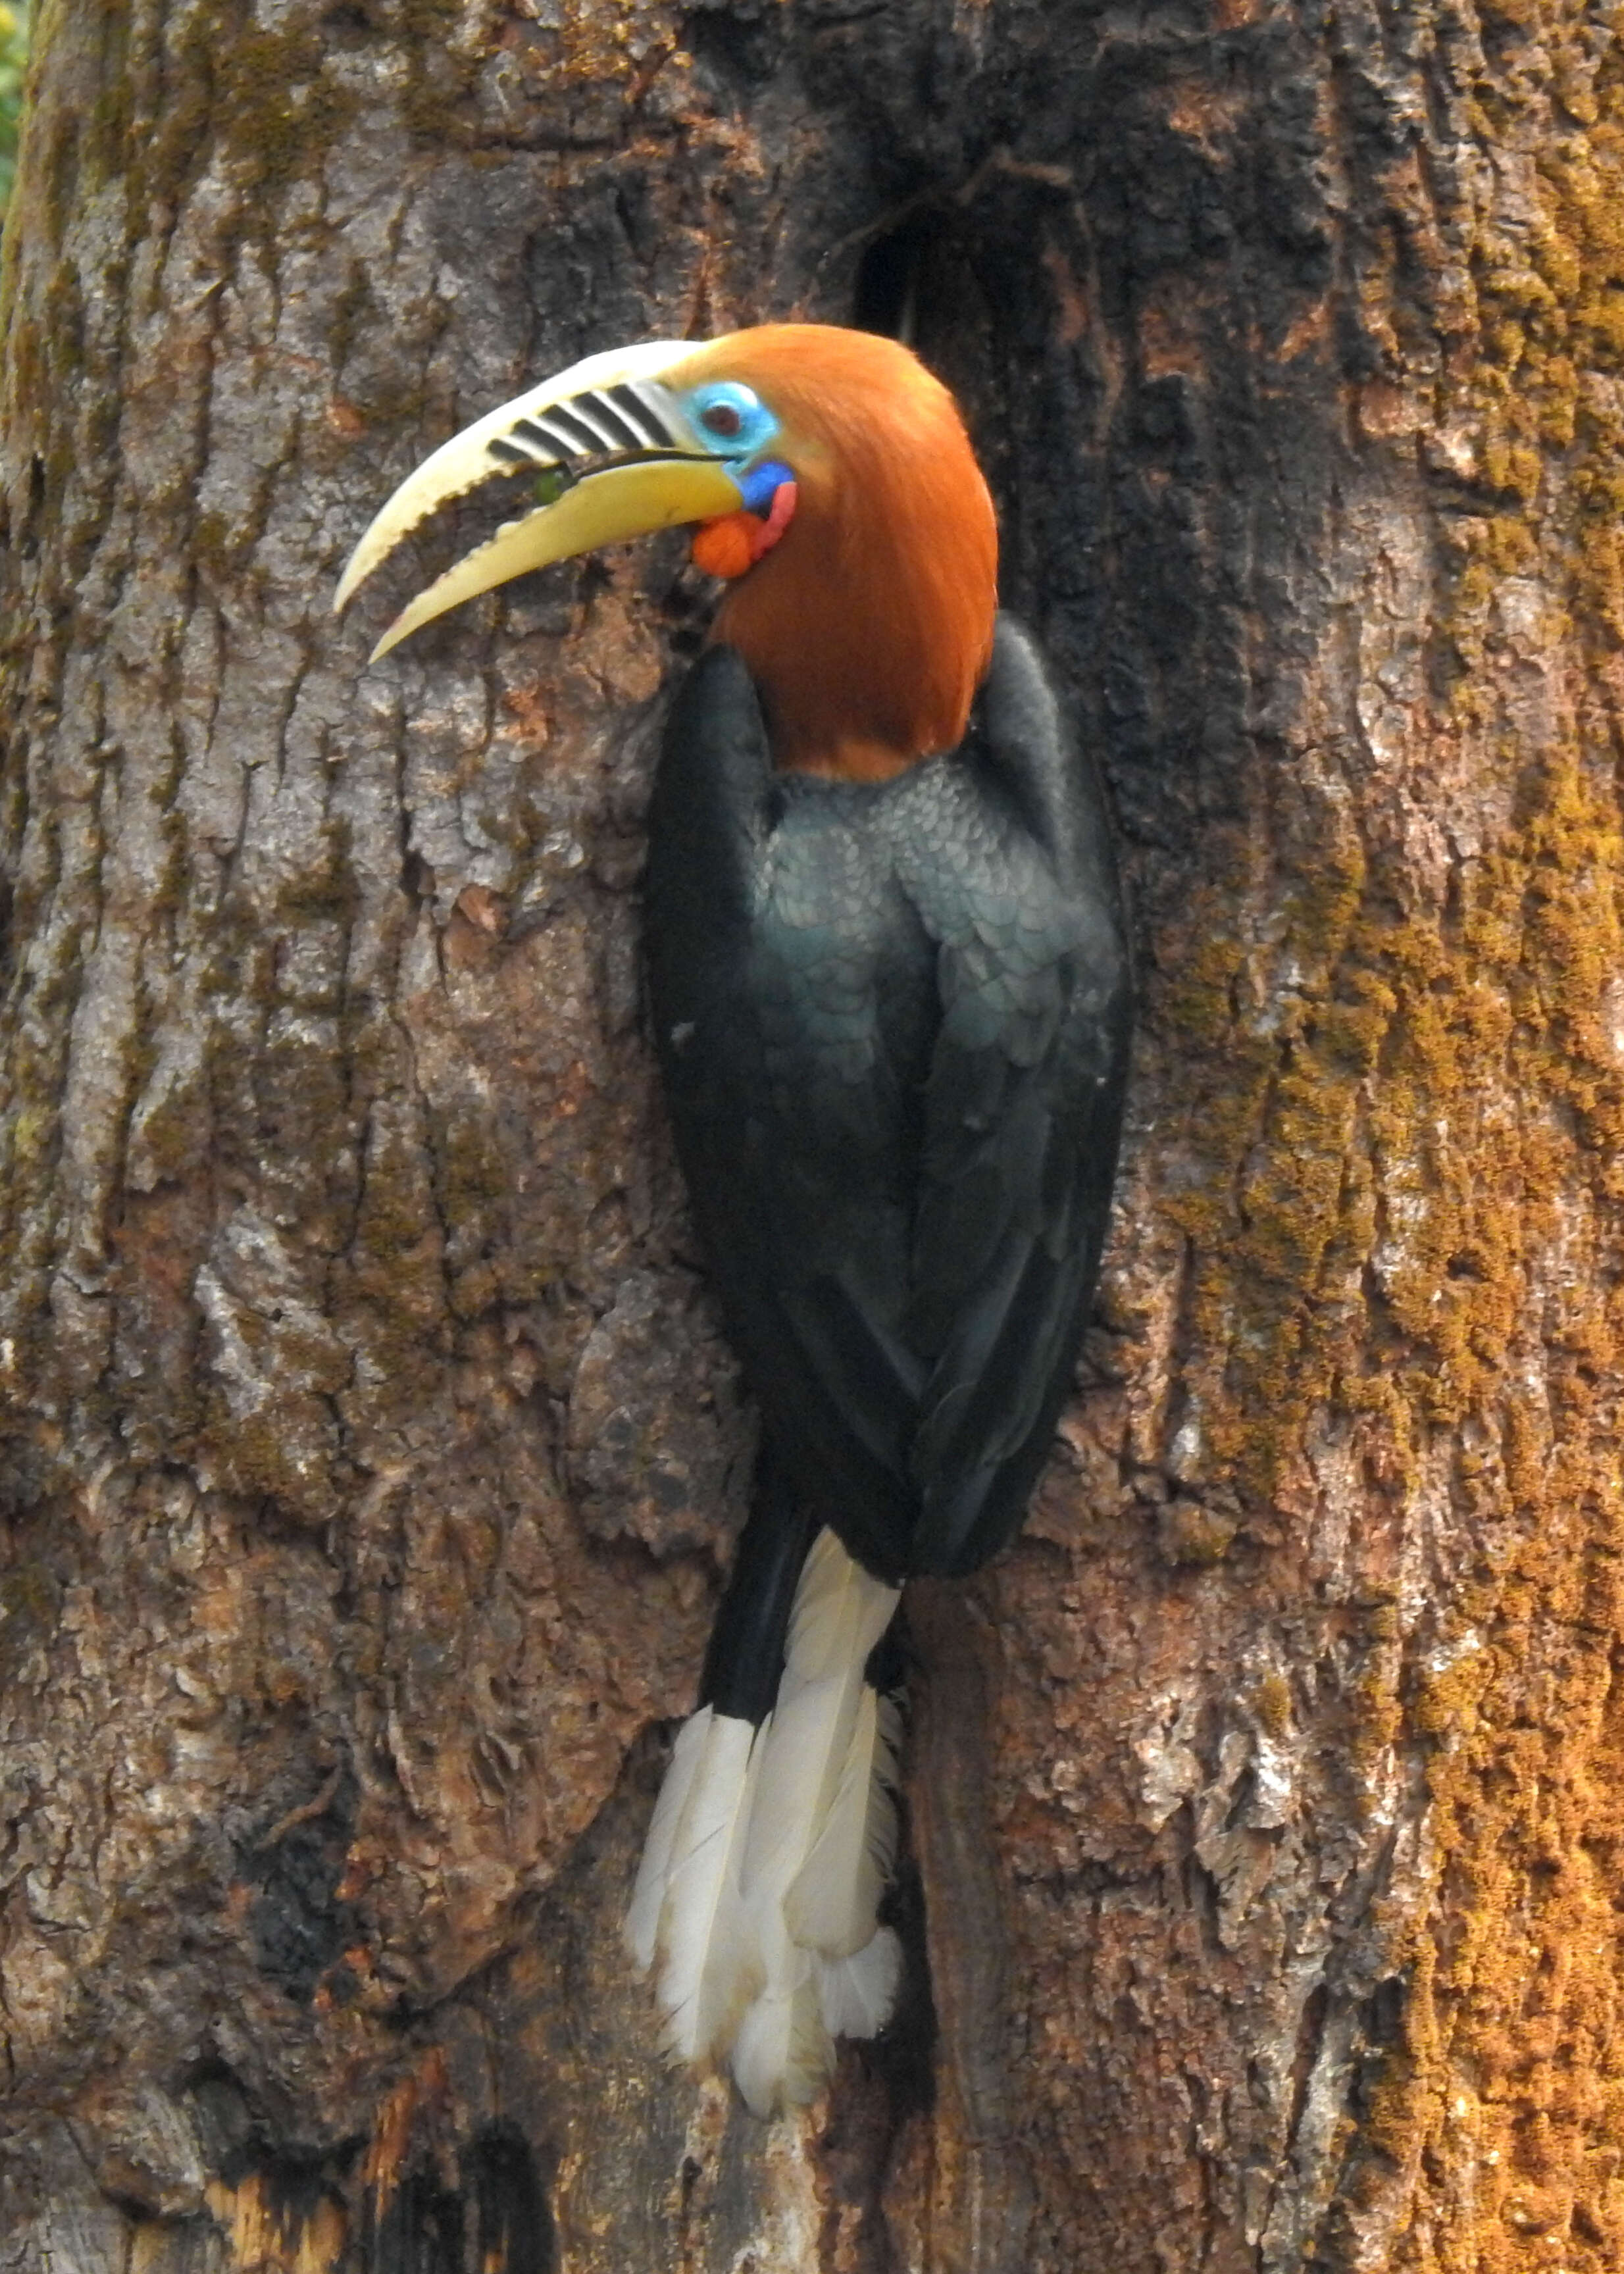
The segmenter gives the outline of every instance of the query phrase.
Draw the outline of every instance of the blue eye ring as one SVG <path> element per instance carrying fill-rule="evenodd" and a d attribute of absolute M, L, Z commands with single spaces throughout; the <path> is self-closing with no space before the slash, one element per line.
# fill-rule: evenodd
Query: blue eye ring
<path fill-rule="evenodd" d="M 685 399 L 684 409 L 708 448 L 734 463 L 747 462 L 759 456 L 778 433 L 778 421 L 751 388 L 735 380 L 718 380 L 697 388 Z"/>

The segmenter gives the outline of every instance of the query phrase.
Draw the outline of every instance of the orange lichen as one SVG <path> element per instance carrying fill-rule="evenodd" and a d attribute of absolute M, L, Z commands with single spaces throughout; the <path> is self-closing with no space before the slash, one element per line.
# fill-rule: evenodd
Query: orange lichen
<path fill-rule="evenodd" d="M 1480 219 L 1457 333 L 1429 416 L 1438 433 L 1470 435 L 1470 476 L 1494 507 L 1456 523 L 1443 629 L 1460 675 L 1416 734 L 1415 778 L 1437 779 L 1464 738 L 1485 788 L 1504 783 L 1507 820 L 1448 867 L 1447 897 L 1421 890 L 1380 843 L 1333 825 L 1316 847 L 1319 877 L 1265 941 L 1256 937 L 1243 847 L 1232 903 L 1215 891 L 1164 943 L 1173 977 L 1154 1006 L 1192 1086 L 1192 1168 L 1169 1205 L 1192 1251 L 1192 1345 L 1222 1359 L 1203 1418 L 1209 1473 L 1256 1510 L 1280 1507 L 1316 1416 L 1350 1429 L 1372 1497 L 1411 1509 L 1424 1478 L 1445 1476 L 1452 1525 L 1477 1544 L 1470 1569 L 1437 1571 L 1420 1636 L 1371 1638 L 1352 1751 L 1364 1769 L 1407 1743 L 1426 1765 L 1431 1899 L 1387 1919 L 1403 2016 L 1343 2169 L 1343 2199 L 1355 2212 L 1384 2203 L 1390 2267 L 1432 2274 L 1519 2274 L 1538 2264 L 1596 2274 L 1624 2263 L 1624 2020 L 1617 1886 L 1624 1857 L 1624 1707 L 1613 1668 L 1624 1632 L 1624 1487 L 1618 1449 L 1619 1377 L 1624 1367 L 1624 822 L 1617 790 L 1624 572 L 1624 57 L 1562 0 L 1520 0 L 1495 15 L 1536 35 L 1483 69 L 1472 129 L 1498 165 L 1525 166 L 1534 217 L 1526 233 Z M 1536 668 L 1553 691 L 1543 709 L 1518 702 Z"/>

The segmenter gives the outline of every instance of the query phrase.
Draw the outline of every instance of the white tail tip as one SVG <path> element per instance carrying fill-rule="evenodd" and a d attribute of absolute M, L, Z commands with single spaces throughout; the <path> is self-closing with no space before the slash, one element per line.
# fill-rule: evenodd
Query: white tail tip
<path fill-rule="evenodd" d="M 657 1988 L 671 2056 L 688 2064 L 728 2063 L 749 2106 L 761 2116 L 816 2097 L 833 2065 L 833 2037 L 874 2036 L 891 2015 L 900 1971 L 900 1946 L 876 1913 L 895 1856 L 896 1709 L 864 1683 L 868 1657 L 889 1625 L 899 1593 L 867 1575 L 826 1529 L 815 1542 L 799 1584 L 776 1706 L 760 1728 L 704 1706 L 682 1727 L 651 1823 L 624 1932 L 640 1971 L 658 1965 Z"/>

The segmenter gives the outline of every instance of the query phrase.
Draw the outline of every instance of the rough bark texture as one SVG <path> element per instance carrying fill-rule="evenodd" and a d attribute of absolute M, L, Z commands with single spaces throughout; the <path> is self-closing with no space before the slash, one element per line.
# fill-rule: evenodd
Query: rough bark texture
<path fill-rule="evenodd" d="M 0 1126 L 0 2022 L 6 2052 L 0 2269 L 71 2274 L 662 2274 L 1613 2269 L 1624 2256 L 1619 1390 L 1624 1054 L 1619 889 L 1624 290 L 1620 64 L 1603 12 L 1556 0 L 1239 0 L 1103 8 L 1069 0 L 728 0 L 686 8 L 590 0 L 49 0 L 7 254 L 0 695 L 4 1014 Z M 697 1272 L 639 1020 L 635 880 L 661 687 L 707 605 L 675 542 L 546 574 L 364 666 L 387 592 L 335 626 L 327 602 L 346 546 L 402 471 L 458 423 L 592 348 L 792 313 L 895 325 L 902 312 L 968 407 L 1002 506 L 1007 598 L 1036 620 L 1111 774 L 1137 899 L 1144 1028 L 1119 1224 L 1078 1397 L 1026 1535 L 980 1584 L 914 1602 L 908 1993 L 891 2036 L 846 2056 L 826 2105 L 770 2128 L 651 2058 L 652 2014 L 616 1942 L 667 1719 L 687 1708 L 748 1468 L 752 1427 Z"/>

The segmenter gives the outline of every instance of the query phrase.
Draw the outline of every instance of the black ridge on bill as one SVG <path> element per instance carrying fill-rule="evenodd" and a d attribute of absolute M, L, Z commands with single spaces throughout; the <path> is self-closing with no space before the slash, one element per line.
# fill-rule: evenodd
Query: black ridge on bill
<path fill-rule="evenodd" d="M 607 398 L 618 406 L 635 424 L 642 427 L 652 445 L 670 448 L 675 447 L 675 438 L 641 394 L 628 382 L 621 382 L 605 391 Z"/>
<path fill-rule="evenodd" d="M 617 450 L 639 451 L 648 448 L 648 439 L 604 393 L 597 392 L 580 399 L 583 403 L 590 403 L 592 416 L 598 426 L 607 433 L 611 447 Z"/>

